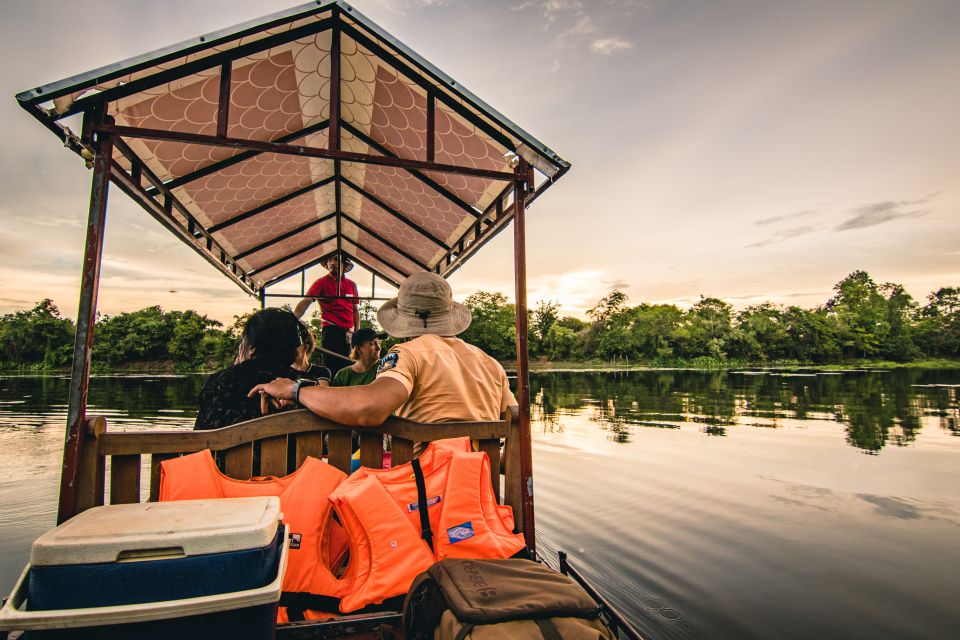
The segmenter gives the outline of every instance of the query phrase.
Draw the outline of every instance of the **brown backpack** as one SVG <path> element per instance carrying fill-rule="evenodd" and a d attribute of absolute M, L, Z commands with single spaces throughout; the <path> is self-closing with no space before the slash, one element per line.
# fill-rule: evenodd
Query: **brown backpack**
<path fill-rule="evenodd" d="M 616 640 L 614 635 L 600 620 L 601 608 L 582 588 L 569 578 L 536 562 L 521 559 L 487 560 L 445 559 L 435 564 L 415 579 L 407 595 L 403 612 L 405 633 L 408 639 L 429 638 L 436 640 L 480 640 L 502 638 L 545 640 Z"/>

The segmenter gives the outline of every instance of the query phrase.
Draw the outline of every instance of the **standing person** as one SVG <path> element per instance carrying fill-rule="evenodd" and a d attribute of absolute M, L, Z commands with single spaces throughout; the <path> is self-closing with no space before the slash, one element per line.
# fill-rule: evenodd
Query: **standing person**
<path fill-rule="evenodd" d="M 320 306 L 322 327 L 321 332 L 321 346 L 324 350 L 345 356 L 340 358 L 327 353 L 323 353 L 323 364 L 334 372 L 352 363 L 345 357 L 349 354 L 351 337 L 360 326 L 360 317 L 358 305 L 358 290 L 356 284 L 344 275 L 354 267 L 350 258 L 335 252 L 321 263 L 330 273 L 316 280 L 295 307 L 294 312 L 299 319 L 315 299 Z"/>
<path fill-rule="evenodd" d="M 353 386 L 370 384 L 376 378 L 378 365 L 380 359 L 381 341 L 387 337 L 388 333 L 378 333 L 370 328 L 361 328 L 354 332 L 351 341 L 352 350 L 349 356 L 356 361 L 348 367 L 341 368 L 335 375 L 331 386 Z"/>
<path fill-rule="evenodd" d="M 396 298 L 388 301 L 378 311 L 378 322 L 392 336 L 414 338 L 393 347 L 380 362 L 376 379 L 369 385 L 346 387 L 301 387 L 288 379 L 278 378 L 267 384 L 258 384 L 249 391 L 252 397 L 263 391 L 281 404 L 298 403 L 318 415 L 346 425 L 379 426 L 392 414 L 418 422 L 498 421 L 503 411 L 517 404 L 502 366 L 479 348 L 455 337 L 469 326 L 472 318 L 469 308 L 453 301 L 451 287 L 441 276 L 428 272 L 418 272 L 403 281 Z"/>

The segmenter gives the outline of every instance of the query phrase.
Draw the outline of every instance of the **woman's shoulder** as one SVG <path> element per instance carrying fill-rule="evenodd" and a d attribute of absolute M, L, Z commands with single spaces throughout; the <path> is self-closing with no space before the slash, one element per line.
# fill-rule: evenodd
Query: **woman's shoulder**
<path fill-rule="evenodd" d="M 214 373 L 206 380 L 205 387 L 224 389 L 240 386 L 249 385 L 248 390 L 257 384 L 268 382 L 277 377 L 288 374 L 284 371 L 273 372 L 266 369 L 254 360 L 249 360 L 241 363 L 236 364 Z"/>
<path fill-rule="evenodd" d="M 318 382 L 322 380 L 331 381 L 333 377 L 330 369 L 325 366 L 312 364 L 307 371 L 302 371 L 292 370 L 294 375 L 293 379 L 299 378 L 303 378 L 318 381 Z"/>

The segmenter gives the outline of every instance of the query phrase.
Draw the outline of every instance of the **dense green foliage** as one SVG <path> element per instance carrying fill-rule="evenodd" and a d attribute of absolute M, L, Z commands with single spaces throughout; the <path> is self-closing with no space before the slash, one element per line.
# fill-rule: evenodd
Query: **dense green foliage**
<path fill-rule="evenodd" d="M 922 307 L 897 283 L 876 284 L 867 272 L 855 271 L 834 286 L 834 295 L 816 310 L 765 303 L 735 311 L 730 304 L 717 298 L 703 297 L 688 310 L 664 303 L 629 306 L 627 295 L 617 289 L 601 299 L 588 313 L 590 322 L 562 316 L 558 303 L 541 300 L 529 314 L 529 347 L 532 355 L 552 360 L 637 362 L 658 365 L 710 366 L 730 362 L 838 363 L 862 360 L 905 362 L 922 358 L 960 358 L 960 287 L 944 287 L 930 294 Z M 98 318 L 93 359 L 95 366 L 116 368 L 133 364 L 167 362 L 181 369 L 216 368 L 230 363 L 235 355 L 239 332 L 247 315 L 239 316 L 230 327 L 192 311 L 164 311 L 158 307 Z M 70 364 L 75 327 L 50 300 L 43 300 L 30 310 L 0 316 L 0 368 L 58 368 Z M 515 330 L 514 307 L 503 294 L 478 291 L 464 301 L 473 313 L 472 325 L 461 336 L 502 361 L 515 358 Z M 362 326 L 376 326 L 374 309 L 366 302 L 361 310 Z M 319 321 L 314 313 L 313 326 L 319 336 Z"/>
<path fill-rule="evenodd" d="M 629 307 L 627 295 L 617 289 L 601 299 L 588 313 L 591 322 L 561 316 L 557 303 L 541 301 L 530 314 L 530 353 L 553 360 L 595 360 L 650 363 L 657 365 L 708 365 L 734 361 L 757 363 L 770 362 L 833 363 L 867 360 L 906 362 L 922 358 L 960 358 L 960 287 L 943 288 L 929 295 L 926 306 L 919 306 L 900 284 L 876 284 L 867 272 L 855 271 L 834 286 L 834 295 L 816 310 L 765 303 L 738 310 L 719 298 L 703 297 L 686 311 L 674 305 L 645 303 Z M 475 319 L 464 337 L 500 359 L 512 359 L 515 330 L 512 306 L 502 294 L 479 292 L 466 299 Z"/>
<path fill-rule="evenodd" d="M 0 317 L 0 363 L 14 365 L 30 364 L 48 368 L 62 367 L 71 361 L 75 326 L 71 320 L 62 318 L 58 309 L 51 300 L 45 299 L 28 311 L 20 311 Z"/>
<path fill-rule="evenodd" d="M 192 311 L 178 311 L 164 312 L 158 305 L 133 312 L 99 317 L 95 327 L 95 338 L 92 360 L 95 367 L 114 367 L 139 363 L 169 363 L 177 369 L 191 370 L 220 366 L 233 360 L 236 353 L 240 319 L 225 331 L 219 322 Z M 3 368 L 27 367 L 47 369 L 68 366 L 72 357 L 75 329 L 73 321 L 62 318 L 59 309 L 49 299 L 41 301 L 33 310 L 17 312 L 0 317 L 0 350 Z"/>

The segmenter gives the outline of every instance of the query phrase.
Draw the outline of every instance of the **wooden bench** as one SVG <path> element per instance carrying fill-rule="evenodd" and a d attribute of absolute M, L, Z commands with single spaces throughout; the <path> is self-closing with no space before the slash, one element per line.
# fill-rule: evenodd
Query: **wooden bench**
<path fill-rule="evenodd" d="M 500 503 L 513 507 L 518 530 L 522 530 L 519 426 L 509 411 L 498 422 L 465 422 L 434 424 L 416 423 L 393 417 L 377 428 L 356 428 L 329 421 L 302 409 L 282 412 L 215 430 L 197 431 L 144 431 L 110 432 L 105 418 L 96 416 L 87 418 L 79 453 L 76 513 L 98 505 L 156 501 L 159 492 L 160 462 L 174 457 L 207 449 L 213 451 L 222 472 L 231 477 L 244 480 L 254 476 L 283 476 L 296 470 L 307 456 L 325 457 L 328 463 L 350 474 L 353 432 L 359 433 L 361 466 L 382 468 L 384 435 L 390 435 L 392 464 L 396 466 L 411 461 L 415 443 L 468 435 L 473 440 L 476 448 L 487 453 L 490 458 L 494 491 Z M 142 471 L 145 462 L 149 470 L 144 479 Z M 324 435 L 326 439 L 326 457 L 324 452 Z"/>

